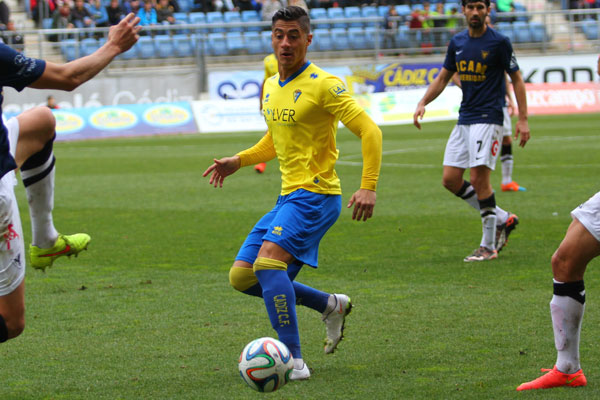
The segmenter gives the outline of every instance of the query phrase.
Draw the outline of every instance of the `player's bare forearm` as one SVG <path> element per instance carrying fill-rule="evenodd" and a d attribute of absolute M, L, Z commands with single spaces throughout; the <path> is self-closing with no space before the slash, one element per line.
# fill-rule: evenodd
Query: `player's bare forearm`
<path fill-rule="evenodd" d="M 425 107 L 439 96 L 443 91 L 452 77 L 454 73 L 444 68 L 442 68 L 439 74 L 429 86 L 426 91 L 423 97 L 419 102 L 414 113 L 413 118 L 413 122 L 415 126 L 419 129 L 421 129 L 421 125 L 419 121 L 422 120 L 425 113 Z"/>
<path fill-rule="evenodd" d="M 376 192 L 371 190 L 365 189 L 360 189 L 354 193 L 348 203 L 347 208 L 354 206 L 352 217 L 353 220 L 361 221 L 365 221 L 373 216 L 374 207 L 376 202 Z"/>
<path fill-rule="evenodd" d="M 91 55 L 77 59 L 65 64 L 57 64 L 47 61 L 45 70 L 41 77 L 30 85 L 30 87 L 40 89 L 56 89 L 70 91 L 75 89 L 95 76 L 107 66 L 116 56 L 132 47 L 138 40 L 141 27 L 138 25 L 140 18 L 131 13 L 127 17 L 123 18 L 120 23 L 111 27 L 107 41 L 104 45 Z"/>
<path fill-rule="evenodd" d="M 515 135 L 515 140 L 519 140 L 519 146 L 524 147 L 530 138 L 530 132 L 528 124 L 528 117 L 527 102 L 525 84 L 522 78 L 520 71 L 517 71 L 510 74 L 518 107 L 518 120 L 516 124 Z"/>
<path fill-rule="evenodd" d="M 241 161 L 240 156 L 236 155 L 232 157 L 227 157 L 219 159 L 214 159 L 214 163 L 207 168 L 203 174 L 203 177 L 210 175 L 209 183 L 215 187 L 222 187 L 224 180 L 227 176 L 231 175 L 237 171 L 241 166 Z"/>

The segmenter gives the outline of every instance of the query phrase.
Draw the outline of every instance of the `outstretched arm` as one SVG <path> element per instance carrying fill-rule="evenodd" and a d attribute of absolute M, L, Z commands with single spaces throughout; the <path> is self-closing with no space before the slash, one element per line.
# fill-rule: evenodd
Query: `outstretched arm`
<path fill-rule="evenodd" d="M 118 24 L 110 28 L 107 41 L 104 45 L 92 54 L 88 56 L 77 59 L 65 64 L 56 64 L 51 62 L 47 62 L 44 72 L 36 81 L 28 86 L 39 89 L 57 89 L 71 91 L 95 76 L 101 71 L 118 55 L 130 49 L 137 41 L 139 37 L 138 34 L 142 27 L 138 25 L 140 18 L 135 17 L 134 13 L 130 13 Z"/>
<path fill-rule="evenodd" d="M 345 123 L 346 127 L 361 139 L 363 162 L 363 169 L 360 189 L 353 194 L 347 206 L 349 208 L 354 205 L 352 219 L 358 221 L 362 220 L 365 221 L 373 216 L 373 212 L 376 201 L 376 186 L 380 171 L 382 152 L 382 134 L 379 128 L 364 111 L 350 121 Z"/>
<path fill-rule="evenodd" d="M 527 102 L 525 84 L 522 78 L 520 71 L 516 71 L 509 74 L 512 80 L 513 88 L 517 102 L 518 108 L 518 120 L 515 126 L 515 140 L 520 139 L 519 145 L 523 148 L 530 138 L 530 132 L 528 124 L 528 117 Z"/>
<path fill-rule="evenodd" d="M 431 102 L 439 96 L 445 88 L 452 77 L 454 72 L 442 67 L 441 71 L 428 88 L 425 94 L 418 104 L 413 116 L 413 122 L 415 126 L 419 129 L 421 129 L 420 119 L 421 121 L 425 113 L 425 106 Z"/>

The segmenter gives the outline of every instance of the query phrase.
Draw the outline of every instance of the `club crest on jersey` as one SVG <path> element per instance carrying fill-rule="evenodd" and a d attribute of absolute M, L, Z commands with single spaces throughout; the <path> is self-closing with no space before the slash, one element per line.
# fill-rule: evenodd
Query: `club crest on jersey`
<path fill-rule="evenodd" d="M 337 97 L 343 93 L 346 92 L 346 88 L 345 87 L 342 83 L 339 83 L 333 86 L 328 89 L 330 93 L 333 97 Z"/>
<path fill-rule="evenodd" d="M 295 103 L 298 99 L 302 93 L 303 92 L 299 89 L 296 89 L 293 94 L 294 102 Z"/>
<path fill-rule="evenodd" d="M 481 52 L 482 56 L 483 59 L 485 60 L 489 54 L 489 51 L 482 50 Z"/>

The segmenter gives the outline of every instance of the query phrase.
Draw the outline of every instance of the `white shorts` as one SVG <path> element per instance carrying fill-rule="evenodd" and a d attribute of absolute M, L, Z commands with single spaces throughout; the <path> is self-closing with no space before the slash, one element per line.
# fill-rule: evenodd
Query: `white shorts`
<path fill-rule="evenodd" d="M 503 124 L 503 135 L 504 137 L 509 136 L 509 138 L 512 134 L 512 123 L 509 111 L 508 112 L 508 107 L 503 107 L 503 113 L 504 117 Z"/>
<path fill-rule="evenodd" d="M 588 200 L 572 211 L 571 216 L 581 222 L 590 233 L 600 242 L 600 192 L 598 192 Z"/>
<path fill-rule="evenodd" d="M 22 227 L 17 203 L 14 192 L 14 187 L 16 183 L 15 173 L 12 171 L 4 175 L 0 180 L 0 234 L 2 236 L 0 243 L 0 296 L 8 295 L 16 289 L 23 281 L 25 274 L 25 257 Z M 6 124 L 8 131 L 8 136 L 10 147 L 10 152 L 14 157 L 19 131 L 19 126 L 16 118 L 11 118 Z"/>
<path fill-rule="evenodd" d="M 447 143 L 444 155 L 443 165 L 461 168 L 470 168 L 484 165 L 493 170 L 494 170 L 498 156 L 502 139 L 502 126 L 493 124 L 473 124 L 471 125 L 456 125 L 453 130 Z"/>

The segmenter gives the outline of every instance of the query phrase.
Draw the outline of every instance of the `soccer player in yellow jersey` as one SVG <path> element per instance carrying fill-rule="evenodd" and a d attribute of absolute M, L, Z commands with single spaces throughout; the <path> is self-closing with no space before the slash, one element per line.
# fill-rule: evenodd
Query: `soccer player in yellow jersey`
<path fill-rule="evenodd" d="M 267 56 L 263 60 L 265 75 L 261 88 L 259 98 L 260 96 L 260 110 L 262 111 L 263 104 L 262 103 L 262 97 L 264 88 L 264 84 L 266 80 L 278 73 L 278 65 L 277 60 L 274 53 L 272 53 Z M 263 173 L 266 167 L 266 162 L 262 162 L 254 166 L 255 170 L 259 173 Z"/>
<path fill-rule="evenodd" d="M 353 207 L 352 219 L 365 221 L 372 217 L 376 199 L 375 191 L 380 169 L 382 140 L 381 131 L 348 93 L 341 80 L 325 72 L 306 59 L 306 51 L 312 40 L 309 17 L 303 8 L 290 6 L 276 12 L 272 19 L 272 45 L 279 64 L 277 74 L 266 81 L 263 96 L 263 112 L 269 131 L 256 145 L 233 156 L 214 160 L 203 176 L 211 175 L 209 183 L 222 188 L 224 179 L 242 167 L 278 157 L 282 177 L 282 190 L 275 207 L 256 224 L 239 251 L 229 275 L 230 282 L 234 288 L 247 294 L 263 297 L 272 327 L 277 331 L 280 340 L 288 346 L 294 358 L 294 368 L 290 376 L 292 380 L 308 379 L 311 373 L 302 358 L 295 308 L 297 302 L 320 312 L 327 330 L 324 353 L 332 353 L 341 339 L 346 315 L 350 312 L 352 305 L 349 297 L 341 294 L 328 294 L 293 281 L 303 264 L 317 268 L 318 246 L 322 237 L 338 218 L 341 208 L 341 193 L 340 182 L 334 168 L 338 155 L 336 147 L 336 128 L 340 120 L 362 140 L 363 167 L 360 187 L 351 197 L 347 208 Z"/>

